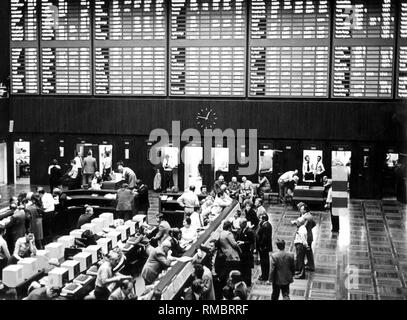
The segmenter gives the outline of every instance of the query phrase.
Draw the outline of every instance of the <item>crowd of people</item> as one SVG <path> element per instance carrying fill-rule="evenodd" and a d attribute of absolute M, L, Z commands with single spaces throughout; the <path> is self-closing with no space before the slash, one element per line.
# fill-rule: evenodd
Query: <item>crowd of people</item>
<path fill-rule="evenodd" d="M 136 277 L 141 277 L 149 293 L 149 298 L 160 299 L 160 293 L 153 290 L 161 275 L 179 259 L 198 238 L 201 232 L 219 216 L 223 209 L 231 205 L 234 198 L 240 205 L 232 217 L 222 222 L 221 230 L 217 237 L 211 239 L 207 246 L 201 245 L 193 258 L 193 271 L 191 284 L 186 289 L 183 298 L 187 300 L 246 300 L 252 283 L 252 271 L 258 259 L 262 271 L 258 280 L 272 284 L 272 299 L 278 299 L 281 291 L 284 299 L 289 299 L 289 286 L 293 279 L 304 279 L 307 271 L 311 272 L 315 270 L 312 248 L 312 230 L 316 224 L 306 203 L 298 203 L 299 218 L 291 222 L 297 229 L 294 241 L 295 255 L 285 251 L 285 241 L 277 239 L 275 245 L 278 250 L 273 250 L 272 235 L 272 228 L 267 211 L 263 205 L 263 195 L 271 189 L 267 175 L 260 175 L 256 184 L 243 176 L 240 181 L 234 176 L 228 184 L 221 174 L 211 188 L 202 185 L 198 193 L 192 185 L 176 200 L 184 210 L 183 228 L 172 227 L 161 213 L 157 213 L 157 226 L 150 226 L 145 219 L 137 220 L 141 216 L 147 216 L 149 207 L 148 187 L 135 175 L 134 171 L 119 162 L 116 167 L 125 180 L 121 188 L 117 190 L 115 218 L 123 222 L 128 220 L 139 221 L 134 243 L 137 257 L 141 262 L 138 268 L 132 269 L 125 274 L 119 273 L 123 268 L 123 252 L 117 248 L 113 249 L 99 262 L 95 289 L 86 299 L 117 300 L 138 299 L 135 290 Z M 66 195 L 58 188 L 59 182 L 55 177 L 59 167 L 55 160 L 49 169 L 53 190 L 52 195 L 39 186 L 35 193 L 21 194 L 10 199 L 10 208 L 14 213 L 0 224 L 0 270 L 9 264 L 17 263 L 20 259 L 36 255 L 37 250 L 53 240 L 55 235 L 55 226 L 63 222 L 56 219 L 64 206 Z M 283 173 L 278 180 L 280 195 L 283 202 L 298 182 L 298 170 Z M 75 160 L 71 169 L 82 175 L 82 183 L 93 189 L 94 179 L 99 179 L 96 170 L 93 175 L 88 171 L 86 157 L 80 168 Z M 33 288 L 26 299 L 48 298 L 52 299 L 58 296 L 57 291 L 49 288 Z M 95 218 L 92 206 L 87 206 L 77 221 L 77 229 Z M 332 200 L 331 180 L 323 176 L 323 182 L 328 192 L 326 206 L 330 209 Z M 95 243 L 98 237 L 90 231 L 83 235 L 87 238 L 86 244 Z M 339 225 L 333 220 L 333 231 L 338 231 Z M 8 228 L 6 238 L 4 225 Z M 78 246 L 83 246 L 78 239 Z"/>

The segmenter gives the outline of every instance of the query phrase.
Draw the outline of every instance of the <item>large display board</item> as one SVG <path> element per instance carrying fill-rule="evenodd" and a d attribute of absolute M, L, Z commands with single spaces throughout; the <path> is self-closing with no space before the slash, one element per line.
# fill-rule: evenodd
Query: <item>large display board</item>
<path fill-rule="evenodd" d="M 247 5 L 246 0 L 171 0 L 170 13 L 170 96 L 231 96 L 240 97 L 245 96 L 246 71 L 246 35 L 246 27 Z"/>
<path fill-rule="evenodd" d="M 95 58 L 94 83 L 94 91 L 96 95 L 154 95 L 161 96 L 166 94 L 166 0 L 95 0 L 95 24 L 94 39 L 95 43 L 94 54 Z"/>
<path fill-rule="evenodd" d="M 399 23 L 399 28 L 398 51 L 398 62 L 397 67 L 398 65 L 397 76 L 398 80 L 397 89 L 397 98 L 407 98 L 407 0 L 400 0 Z"/>
<path fill-rule="evenodd" d="M 10 45 L 11 49 L 10 56 L 11 94 L 38 94 L 38 54 L 37 31 L 37 0 L 10 0 Z"/>
<path fill-rule="evenodd" d="M 371 0 L 367 1 L 355 0 L 337 0 L 335 11 L 333 49 L 334 53 L 332 78 L 332 97 L 337 98 L 393 98 L 393 71 L 395 36 L 395 16 L 396 0 Z"/>
<path fill-rule="evenodd" d="M 282 98 L 387 99 L 407 97 L 407 0 L 167 0 L 10 0 L 10 54 L 11 94 L 73 95 L 133 95 L 137 96 Z"/>
<path fill-rule="evenodd" d="M 250 61 L 249 96 L 254 97 L 328 97 L 329 47 L 330 13 L 330 2 L 321 0 L 308 1 L 262 0 L 252 0 L 250 18 Z"/>

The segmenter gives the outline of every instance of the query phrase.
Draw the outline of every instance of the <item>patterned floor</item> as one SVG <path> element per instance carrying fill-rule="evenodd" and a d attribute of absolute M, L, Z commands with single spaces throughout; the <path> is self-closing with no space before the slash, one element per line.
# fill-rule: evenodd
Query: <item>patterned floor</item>
<path fill-rule="evenodd" d="M 407 247 L 406 206 L 395 201 L 363 200 L 350 200 L 348 215 L 340 217 L 340 234 L 331 234 L 330 213 L 323 211 L 312 211 L 318 224 L 314 229 L 314 239 L 313 246 L 316 269 L 314 273 L 307 273 L 306 280 L 295 280 L 290 287 L 290 296 L 292 300 L 372 300 L 407 299 L 406 289 L 407 265 Z M 290 222 L 299 215 L 290 207 L 286 208 L 274 205 L 267 208 L 273 228 L 273 238 L 283 238 L 291 252 L 295 251 L 292 243 L 296 229 Z M 251 292 L 249 300 L 269 300 L 271 293 L 271 286 L 255 280 Z M 259 266 L 256 266 L 252 278 L 257 279 L 260 273 Z"/>

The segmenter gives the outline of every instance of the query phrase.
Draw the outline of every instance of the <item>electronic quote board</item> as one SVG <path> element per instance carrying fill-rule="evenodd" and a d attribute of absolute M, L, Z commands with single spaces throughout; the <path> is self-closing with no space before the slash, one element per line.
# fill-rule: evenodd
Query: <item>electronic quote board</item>
<path fill-rule="evenodd" d="M 397 77 L 398 81 L 397 86 L 397 98 L 407 98 L 407 0 L 400 0 L 399 23 L 399 28 L 398 51 L 398 59 L 397 64 L 398 68 L 397 73 Z"/>
<path fill-rule="evenodd" d="M 10 7 L 10 72 L 11 94 L 38 94 L 38 53 L 37 30 L 37 0 L 10 0 Z"/>
<path fill-rule="evenodd" d="M 319 0 L 309 1 L 258 0 L 252 0 L 250 16 L 250 35 L 249 44 L 250 48 L 249 75 L 249 97 L 328 97 L 328 88 L 330 29 L 330 1 L 323 1 Z"/>
<path fill-rule="evenodd" d="M 94 91 L 96 95 L 155 95 L 159 96 L 166 95 L 166 4 L 166 0 L 95 0 L 94 57 L 95 61 L 94 80 Z"/>
<path fill-rule="evenodd" d="M 334 24 L 333 52 L 332 93 L 332 98 L 393 98 L 393 70 L 395 35 L 395 0 L 374 0 L 370 1 L 350 0 L 337 0 L 335 9 Z"/>
<path fill-rule="evenodd" d="M 246 0 L 172 0 L 170 10 L 170 78 L 169 83 L 171 96 L 218 96 L 241 97 L 245 96 L 246 80 L 246 28 L 247 4 Z"/>

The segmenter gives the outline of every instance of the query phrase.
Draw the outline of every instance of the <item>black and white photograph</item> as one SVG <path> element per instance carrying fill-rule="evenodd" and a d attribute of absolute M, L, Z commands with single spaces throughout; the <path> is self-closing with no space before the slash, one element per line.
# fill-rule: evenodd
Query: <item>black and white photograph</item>
<path fill-rule="evenodd" d="M 318 301 L 407 300 L 407 0 L 1 0 L 0 13 L 0 300 L 63 300 L 69 303 L 96 303 L 101 300 L 130 300 L 155 319 L 174 317 L 178 319 L 231 315 L 247 319 L 256 309 L 266 313 L 283 299 L 287 309 L 294 300 L 307 300 L 311 306 Z"/>

